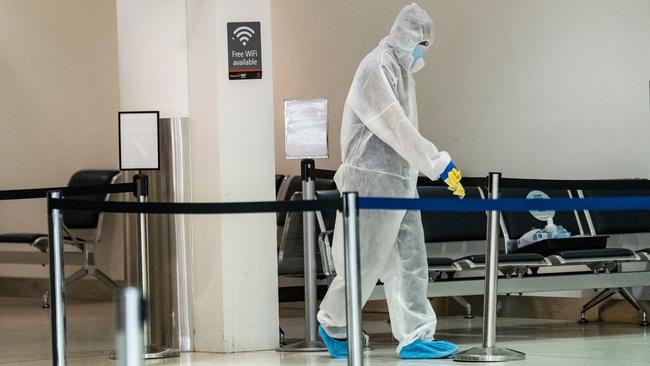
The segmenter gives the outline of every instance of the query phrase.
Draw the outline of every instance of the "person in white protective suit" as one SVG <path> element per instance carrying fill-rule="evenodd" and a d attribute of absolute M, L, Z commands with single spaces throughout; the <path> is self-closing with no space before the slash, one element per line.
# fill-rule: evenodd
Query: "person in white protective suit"
<path fill-rule="evenodd" d="M 419 171 L 433 180 L 444 179 L 456 196 L 464 197 L 460 173 L 453 164 L 449 155 L 421 136 L 418 127 L 414 74 L 424 66 L 423 55 L 433 41 L 433 22 L 427 13 L 414 3 L 402 9 L 389 34 L 359 64 L 344 107 L 341 132 L 342 163 L 334 178 L 340 191 L 356 191 L 361 196 L 417 198 L 416 185 Z M 399 342 L 397 351 L 401 358 L 439 358 L 448 357 L 458 351 L 458 347 L 450 342 L 434 341 L 437 320 L 427 296 L 428 272 L 423 230 L 419 211 L 361 210 L 360 215 L 360 245 L 362 302 L 366 302 L 379 279 L 383 282 L 391 321 L 392 333 Z M 334 261 L 337 274 L 320 306 L 317 318 L 320 324 L 319 333 L 332 357 L 347 357 L 347 343 L 343 240 L 343 221 L 339 212 L 336 222 L 333 246 Z"/>

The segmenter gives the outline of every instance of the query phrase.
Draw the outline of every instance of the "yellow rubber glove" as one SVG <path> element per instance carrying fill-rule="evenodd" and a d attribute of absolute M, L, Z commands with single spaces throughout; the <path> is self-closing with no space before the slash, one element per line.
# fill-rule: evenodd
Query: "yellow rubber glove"
<path fill-rule="evenodd" d="M 448 189 L 452 191 L 455 196 L 457 196 L 462 200 L 465 196 L 465 192 L 464 188 L 461 183 L 462 176 L 460 171 L 454 167 L 448 175 L 447 179 L 443 181 L 449 186 Z"/>

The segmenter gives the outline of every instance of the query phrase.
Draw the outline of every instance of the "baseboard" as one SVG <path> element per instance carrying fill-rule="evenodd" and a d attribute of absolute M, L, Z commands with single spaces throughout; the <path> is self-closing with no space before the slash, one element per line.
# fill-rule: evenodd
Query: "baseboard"
<path fill-rule="evenodd" d="M 0 297 L 27 297 L 40 298 L 45 292 L 49 291 L 50 285 L 48 279 L 34 278 L 16 278 L 0 277 Z M 114 295 L 114 291 L 102 283 L 94 279 L 88 279 L 80 280 L 66 287 L 66 291 L 65 295 L 67 301 L 112 301 Z M 125 281 L 117 281 L 118 285 L 123 286 Z"/>
<path fill-rule="evenodd" d="M 529 296 L 499 296 L 501 307 L 497 316 L 504 317 L 560 320 L 573 321 L 579 320 L 582 307 L 589 299 L 585 298 L 572 298 Z M 585 313 L 587 320 L 593 321 L 600 320 L 619 323 L 639 323 L 641 314 L 626 301 L 617 299 L 611 299 Z M 451 298 L 446 298 L 445 304 L 437 303 L 433 307 L 442 315 L 463 315 L 465 310 Z M 468 296 L 464 298 L 472 305 L 472 315 L 482 315 L 483 309 L 483 296 Z M 650 309 L 650 301 L 639 301 L 646 309 Z"/>

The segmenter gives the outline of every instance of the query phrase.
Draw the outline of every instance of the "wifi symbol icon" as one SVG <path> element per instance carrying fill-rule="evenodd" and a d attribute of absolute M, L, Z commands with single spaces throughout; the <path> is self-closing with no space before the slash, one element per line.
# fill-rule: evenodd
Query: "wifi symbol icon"
<path fill-rule="evenodd" d="M 255 31 L 251 28 L 247 26 L 241 26 L 236 29 L 235 29 L 233 33 L 236 38 L 242 43 L 245 47 L 255 33 Z"/>

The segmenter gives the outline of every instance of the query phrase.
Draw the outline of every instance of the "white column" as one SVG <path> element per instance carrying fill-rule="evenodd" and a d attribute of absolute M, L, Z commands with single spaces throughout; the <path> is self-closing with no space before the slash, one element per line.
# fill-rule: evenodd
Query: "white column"
<path fill-rule="evenodd" d="M 192 198 L 196 202 L 275 200 L 275 162 L 272 88 L 270 0 L 136 0 L 117 0 L 121 106 L 122 110 L 159 109 L 162 117 L 189 116 L 191 129 Z M 231 352 L 273 349 L 278 346 L 278 322 L 276 227 L 274 214 L 221 216 L 199 214 L 193 218 L 194 300 L 195 347 L 196 351 Z M 226 22 L 261 21 L 263 80 L 228 80 Z"/>
<path fill-rule="evenodd" d="M 275 199 L 274 176 L 274 133 L 272 87 L 270 0 L 192 0 L 187 2 L 188 28 L 190 114 L 192 121 L 192 152 L 193 196 L 196 201 L 232 201 L 271 200 Z M 200 351 L 229 352 L 272 349 L 278 346 L 278 322 L 276 228 L 274 213 L 259 215 L 201 216 L 194 219 L 195 304 L 196 348 Z M 261 80 L 228 80 L 227 22 L 257 21 L 261 22 L 263 76 Z"/>

